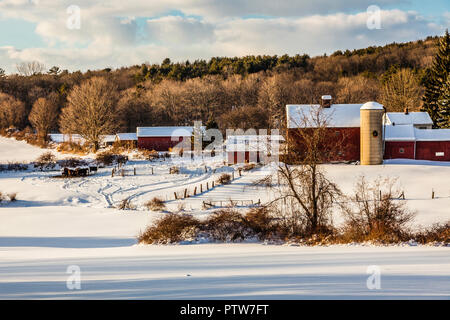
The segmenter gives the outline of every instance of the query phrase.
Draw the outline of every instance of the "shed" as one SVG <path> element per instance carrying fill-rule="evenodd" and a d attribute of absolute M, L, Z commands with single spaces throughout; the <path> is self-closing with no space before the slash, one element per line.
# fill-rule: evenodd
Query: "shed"
<path fill-rule="evenodd" d="M 194 131 L 194 127 L 188 126 L 182 126 L 178 127 L 174 126 L 172 127 L 138 127 L 137 132 L 138 148 L 150 150 L 161 151 L 168 151 L 176 146 L 182 142 L 185 144 L 184 148 L 186 148 L 188 145 L 190 149 L 190 139 Z"/>

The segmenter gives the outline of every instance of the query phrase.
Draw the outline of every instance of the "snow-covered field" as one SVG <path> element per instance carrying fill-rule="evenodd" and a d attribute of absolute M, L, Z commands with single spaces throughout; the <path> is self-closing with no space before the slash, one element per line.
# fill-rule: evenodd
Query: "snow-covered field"
<path fill-rule="evenodd" d="M 264 171 L 254 171 L 237 178 L 229 185 L 206 191 L 206 183 L 211 184 L 221 173 L 234 171 L 219 161 L 203 161 L 199 159 L 193 163 L 189 160 L 179 162 L 181 174 L 168 174 L 172 162 L 151 163 L 142 161 L 131 161 L 127 166 L 131 173 L 135 167 L 137 175 L 111 177 L 111 168 L 101 169 L 94 177 L 70 179 L 54 179 L 55 172 L 16 172 L 0 173 L 0 192 L 6 193 L 18 192 L 18 202 L 0 204 L 0 298 L 150 298 L 154 299 L 241 298 L 417 298 L 450 298 L 450 247 L 410 246 L 386 247 L 360 246 L 301 247 L 255 244 L 211 244 L 168 246 L 136 246 L 136 235 L 160 214 L 145 210 L 144 203 L 156 196 L 168 201 L 168 211 L 184 210 L 195 215 L 205 215 L 209 212 L 203 208 L 203 201 L 251 200 L 255 201 L 270 199 L 270 194 L 266 189 L 252 187 L 251 183 L 264 175 Z M 382 166 L 327 165 L 325 169 L 330 177 L 346 192 L 351 192 L 355 179 L 362 174 L 369 178 L 384 176 L 398 177 L 411 209 L 418 212 L 413 224 L 417 227 L 450 220 L 450 163 L 425 163 L 393 161 Z M 11 161 L 32 161 L 45 151 L 20 142 L 0 137 L 0 163 Z M 366 285 L 367 268 L 372 265 L 379 266 L 381 273 L 381 290 L 369 290 Z M 81 290 L 69 290 L 66 285 L 68 266 L 79 266 L 81 273 Z M 138 210 L 120 211 L 110 207 L 129 197 Z M 174 192 L 181 195 L 186 187 L 192 195 L 194 187 L 199 192 L 201 183 L 203 192 L 184 200 L 174 200 Z M 431 200 L 432 189 L 437 197 Z"/>

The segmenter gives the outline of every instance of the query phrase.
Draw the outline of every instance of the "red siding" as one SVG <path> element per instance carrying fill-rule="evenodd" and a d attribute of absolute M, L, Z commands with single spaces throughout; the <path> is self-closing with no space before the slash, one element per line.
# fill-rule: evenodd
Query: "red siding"
<path fill-rule="evenodd" d="M 138 137 L 138 148 L 143 149 L 159 151 L 167 151 L 175 146 L 183 140 L 183 137 L 179 137 L 178 141 L 172 141 L 172 137 Z M 190 139 L 190 137 L 185 137 L 185 139 Z"/>
<path fill-rule="evenodd" d="M 347 128 L 327 128 L 327 146 L 323 147 L 327 149 L 339 148 L 339 150 L 334 150 L 333 155 L 329 160 L 330 162 L 337 161 L 360 161 L 360 127 L 351 127 Z M 298 148 L 301 148 L 301 137 L 295 132 L 298 130 L 315 130 L 313 129 L 289 129 L 288 132 L 289 139 L 293 138 L 293 139 L 297 140 Z"/>
<path fill-rule="evenodd" d="M 264 160 L 262 156 L 259 152 L 257 152 L 251 151 L 253 152 L 245 151 L 236 151 L 232 152 L 227 152 L 228 163 L 231 164 L 245 163 L 252 162 L 256 162 L 258 163 Z"/>
<path fill-rule="evenodd" d="M 444 161 L 450 161 L 450 141 L 416 141 L 416 159 L 421 160 Z M 436 153 L 444 153 L 444 156 L 437 156 Z"/>
<path fill-rule="evenodd" d="M 415 142 L 411 141 L 386 141 L 385 144 L 385 150 L 384 159 L 402 159 L 400 158 L 409 159 L 414 159 L 414 148 Z"/>

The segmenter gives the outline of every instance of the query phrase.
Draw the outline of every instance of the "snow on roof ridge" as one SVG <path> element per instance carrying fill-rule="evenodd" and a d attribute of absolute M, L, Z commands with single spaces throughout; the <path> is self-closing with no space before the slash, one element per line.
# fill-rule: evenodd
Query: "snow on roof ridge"
<path fill-rule="evenodd" d="M 373 101 L 369 101 L 369 102 L 364 103 L 361 108 L 361 110 L 384 110 L 384 106 L 383 105 Z"/>

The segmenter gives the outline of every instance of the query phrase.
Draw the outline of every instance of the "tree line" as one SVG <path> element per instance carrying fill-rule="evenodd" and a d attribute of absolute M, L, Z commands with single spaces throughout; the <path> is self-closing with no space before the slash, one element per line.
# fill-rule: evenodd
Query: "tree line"
<path fill-rule="evenodd" d="M 444 37 L 430 37 L 424 40 L 342 52 L 338 51 L 330 56 L 310 57 L 306 55 L 284 56 L 250 56 L 239 58 L 216 57 L 209 60 L 197 60 L 193 62 L 173 63 L 167 58 L 160 64 L 145 64 L 137 66 L 83 72 L 62 70 L 55 66 L 44 72 L 44 65 L 37 63 L 25 63 L 18 65 L 19 74 L 7 75 L 0 69 L 0 130 L 12 127 L 23 129 L 30 125 L 43 140 L 51 132 L 79 133 L 84 127 L 90 131 L 83 135 L 94 137 L 102 134 L 118 132 L 134 132 L 137 126 L 182 125 L 191 125 L 194 120 L 215 123 L 221 128 L 281 128 L 285 121 L 285 104 L 303 104 L 318 103 L 322 94 L 332 94 L 334 103 L 362 103 L 373 100 L 382 102 L 389 111 L 402 111 L 406 107 L 411 111 L 423 109 L 430 111 L 436 126 L 449 128 L 448 109 L 448 97 L 449 40 L 448 31 Z"/>

